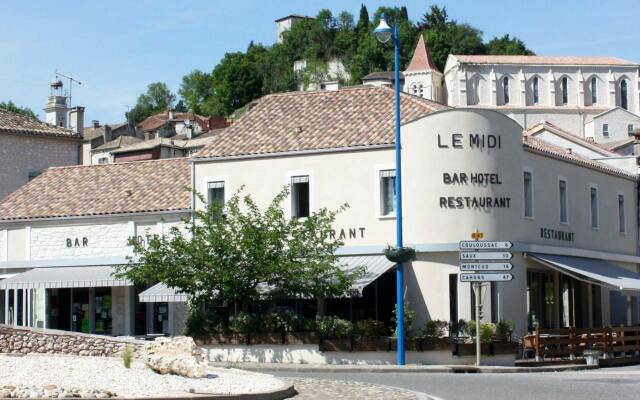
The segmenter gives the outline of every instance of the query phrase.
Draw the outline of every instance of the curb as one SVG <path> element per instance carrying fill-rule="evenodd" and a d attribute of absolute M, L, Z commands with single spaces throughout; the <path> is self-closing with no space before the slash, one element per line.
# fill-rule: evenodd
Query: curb
<path fill-rule="evenodd" d="M 187 396 L 169 397 L 145 397 L 141 398 L 137 397 L 117 398 L 119 400 L 199 400 L 281 400 L 289 398 L 297 394 L 297 392 L 292 384 L 281 389 L 266 392 L 239 394 L 231 394 L 227 395 L 223 394 L 217 395 L 213 394 L 197 393 L 191 393 Z M 12 400 L 8 399 L 0 398 L 0 400 Z"/>
<path fill-rule="evenodd" d="M 234 368 L 257 372 L 285 372 L 308 373 L 482 373 L 489 374 L 512 373 L 531 373 L 552 372 L 575 371 L 598 369 L 598 366 L 578 365 L 549 366 L 531 367 L 480 367 L 460 365 L 424 366 L 418 365 L 397 367 L 399 366 L 374 366 L 330 365 L 268 364 L 240 363 L 234 365 Z M 212 363 L 211 365 L 218 367 L 226 367 L 225 363 Z"/>

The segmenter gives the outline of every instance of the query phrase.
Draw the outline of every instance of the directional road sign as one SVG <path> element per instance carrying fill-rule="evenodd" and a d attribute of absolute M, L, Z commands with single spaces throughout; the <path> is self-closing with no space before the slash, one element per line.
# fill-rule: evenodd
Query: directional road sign
<path fill-rule="evenodd" d="M 512 253 L 508 252 L 468 252 L 462 251 L 458 254 L 460 254 L 460 260 L 470 260 L 468 261 L 475 260 L 508 260 L 513 257 Z"/>
<path fill-rule="evenodd" d="M 510 249 L 513 245 L 513 243 L 509 241 L 459 241 L 459 250 L 504 250 Z"/>
<path fill-rule="evenodd" d="M 513 279 L 513 275 L 509 273 L 463 273 L 459 275 L 460 279 L 460 282 L 497 282 L 510 281 Z"/>
<path fill-rule="evenodd" d="M 514 266 L 510 263 L 490 262 L 460 262 L 460 270 L 463 271 L 507 271 L 511 270 Z"/>

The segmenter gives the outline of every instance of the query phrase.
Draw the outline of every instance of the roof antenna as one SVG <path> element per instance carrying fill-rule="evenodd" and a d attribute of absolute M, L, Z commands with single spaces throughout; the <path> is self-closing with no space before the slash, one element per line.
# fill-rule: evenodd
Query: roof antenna
<path fill-rule="evenodd" d="M 68 108 L 71 108 L 72 90 L 72 86 L 74 82 L 78 84 L 78 85 L 82 85 L 82 82 L 70 76 L 64 75 L 66 74 L 61 73 L 56 69 L 55 71 L 56 79 L 60 78 L 58 77 L 63 77 L 68 79 L 69 81 L 69 89 L 68 104 Z"/>

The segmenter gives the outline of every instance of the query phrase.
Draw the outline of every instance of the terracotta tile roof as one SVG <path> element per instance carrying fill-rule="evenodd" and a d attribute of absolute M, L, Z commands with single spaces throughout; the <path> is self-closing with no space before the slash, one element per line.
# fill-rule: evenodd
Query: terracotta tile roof
<path fill-rule="evenodd" d="M 30 119 L 20 114 L 1 109 L 0 110 L 0 134 L 5 133 L 39 136 L 58 137 L 65 138 L 80 139 L 80 135 L 69 129 L 45 123 L 36 119 Z"/>
<path fill-rule="evenodd" d="M 501 55 L 450 55 L 458 59 L 460 63 L 481 64 L 522 64 L 545 65 L 611 65 L 638 66 L 638 63 L 614 57 L 592 57 L 570 56 L 545 56 Z"/>
<path fill-rule="evenodd" d="M 144 140 L 131 136 L 119 136 L 119 137 L 95 148 L 93 151 L 103 151 L 121 148 L 122 147 L 132 145 L 140 142 Z"/>
<path fill-rule="evenodd" d="M 638 176 L 629 172 L 579 155 L 574 152 L 569 152 L 565 149 L 550 144 L 540 139 L 530 136 L 523 136 L 523 143 L 525 150 L 527 149 L 549 155 L 567 161 L 584 166 L 590 167 L 604 172 L 632 179 L 637 180 Z"/>
<path fill-rule="evenodd" d="M 541 133 L 542 131 L 547 130 L 559 136 L 580 146 L 587 148 L 604 156 L 613 156 L 613 153 L 601 147 L 567 131 L 548 121 L 543 121 L 524 131 L 525 136 L 533 137 Z"/>
<path fill-rule="evenodd" d="M 420 34 L 418 42 L 411 60 L 409 65 L 406 69 L 407 72 L 417 71 L 432 70 L 438 71 L 425 42 L 424 35 Z"/>
<path fill-rule="evenodd" d="M 392 71 L 381 71 L 379 72 L 373 72 L 367 75 L 362 78 L 362 81 L 373 80 L 378 80 L 383 79 L 387 80 L 394 81 L 395 77 L 394 72 Z M 404 74 L 400 71 L 399 75 L 400 81 L 404 80 Z"/>
<path fill-rule="evenodd" d="M 640 143 L 635 137 L 630 137 L 625 139 L 614 141 L 601 143 L 597 143 L 597 146 L 611 151 L 615 151 L 630 144 L 636 144 Z"/>
<path fill-rule="evenodd" d="M 200 125 L 203 130 L 209 130 L 209 118 L 190 112 L 175 112 L 172 119 L 169 118 L 169 112 L 164 113 L 154 115 L 147 118 L 138 125 L 138 128 L 144 131 L 152 131 L 157 129 L 171 121 L 182 121 L 189 120 Z"/>
<path fill-rule="evenodd" d="M 296 92 L 268 95 L 262 98 L 238 121 L 215 136 L 215 140 L 194 156 L 198 158 L 266 154 L 273 153 L 390 144 L 394 143 L 394 90 L 384 87 L 359 86 L 330 91 L 306 92 Z M 401 93 L 401 118 L 403 123 L 447 107 L 406 93 Z"/>
<path fill-rule="evenodd" d="M 48 169 L 40 175 L 0 201 L 0 220 L 40 219 L 45 218 L 79 216 L 88 216 L 180 210 L 190 209 L 190 193 L 184 189 L 190 185 L 190 167 L 188 159 L 175 159 L 121 163 L 87 166 L 57 167 Z"/>

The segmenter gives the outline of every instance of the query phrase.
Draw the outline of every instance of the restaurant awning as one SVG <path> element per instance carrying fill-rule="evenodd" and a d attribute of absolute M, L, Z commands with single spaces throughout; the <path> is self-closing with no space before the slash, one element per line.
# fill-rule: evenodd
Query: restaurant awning
<path fill-rule="evenodd" d="M 396 265 L 392 262 L 388 261 L 384 255 L 365 255 L 363 256 L 343 256 L 339 258 L 340 263 L 345 271 L 353 271 L 361 266 L 366 269 L 366 273 L 353 284 L 351 288 L 353 292 L 361 294 L 364 288 L 390 269 Z M 139 294 L 139 302 L 186 302 L 188 297 L 184 294 L 179 293 L 174 289 L 169 287 L 163 283 L 159 283 L 155 285 Z M 265 287 L 260 290 L 267 292 L 270 289 Z"/>
<path fill-rule="evenodd" d="M 15 289 L 52 288 L 76 288 L 99 287 L 128 286 L 132 286 L 131 282 L 114 278 L 113 275 L 116 271 L 114 267 L 108 266 L 85 266 L 81 267 L 36 268 L 0 281 L 0 289 Z"/>
<path fill-rule="evenodd" d="M 586 282 L 598 284 L 615 290 L 624 291 L 636 291 L 640 290 L 640 273 L 630 271 L 621 267 L 606 261 L 597 259 L 578 257 L 535 253 L 527 253 L 528 257 L 544 265 L 557 270 L 560 272 Z"/>
<path fill-rule="evenodd" d="M 174 289 L 169 287 L 163 283 L 159 283 L 142 292 L 138 295 L 140 302 L 147 302 L 151 303 L 160 302 L 186 302 L 188 297 L 184 294 L 178 292 Z"/>
<path fill-rule="evenodd" d="M 360 293 L 367 286 L 378 278 L 383 274 L 395 266 L 395 263 L 391 262 L 383 255 L 363 255 L 359 256 L 344 256 L 340 257 L 340 263 L 342 264 L 345 271 L 353 271 L 360 266 L 365 267 L 366 273 L 352 285 L 351 289 Z"/>

